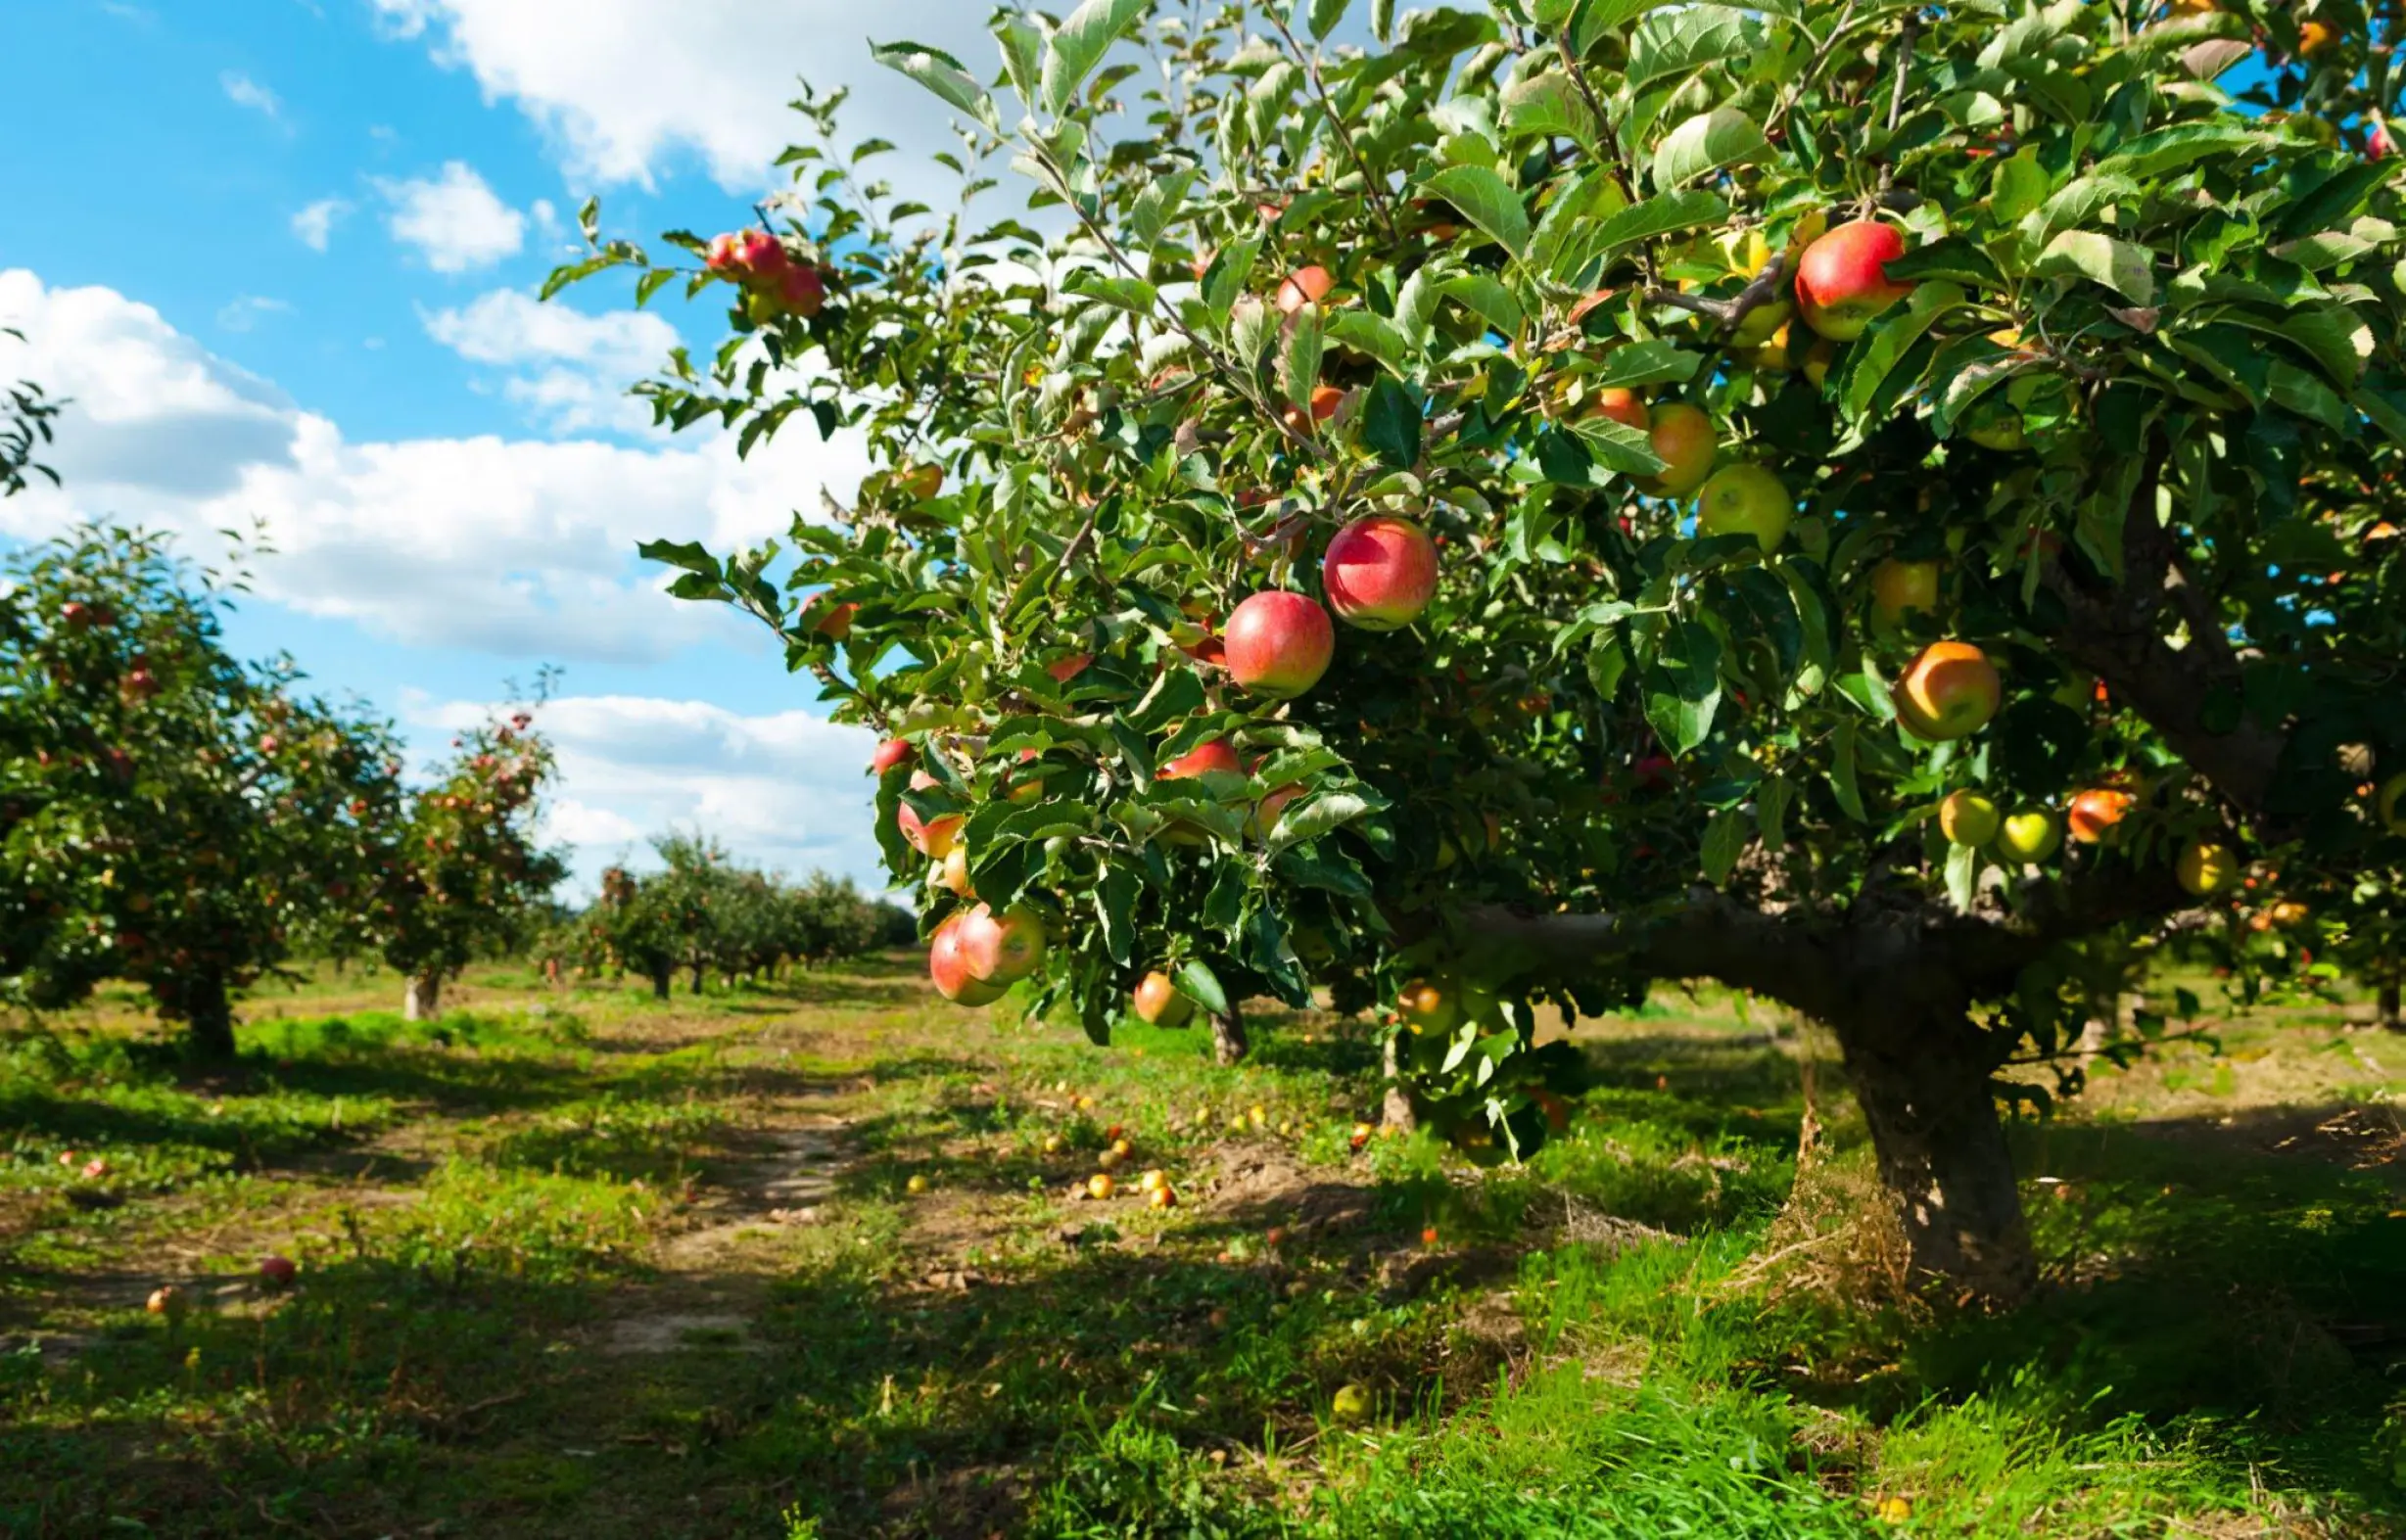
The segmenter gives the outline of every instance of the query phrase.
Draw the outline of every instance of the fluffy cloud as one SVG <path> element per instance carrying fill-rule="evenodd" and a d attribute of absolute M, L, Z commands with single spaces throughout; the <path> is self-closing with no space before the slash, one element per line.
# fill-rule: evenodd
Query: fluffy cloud
<path fill-rule="evenodd" d="M 705 702 L 630 696 L 567 696 L 539 709 L 539 726 L 556 746 L 561 793 L 548 809 L 545 837 L 574 847 L 578 883 L 589 893 L 599 868 L 626 855 L 645 863 L 644 840 L 671 827 L 714 834 L 745 860 L 799 875 L 815 868 L 853 877 L 873 892 L 882 884 L 873 828 L 873 785 L 864 770 L 875 737 L 865 728 L 835 724 L 802 710 L 747 717 Z M 415 726 L 452 730 L 484 719 L 486 704 L 414 699 L 404 705 L 405 719 Z"/>
<path fill-rule="evenodd" d="M 652 420 L 648 406 L 625 394 L 628 382 L 657 370 L 679 339 L 673 327 L 659 315 L 641 310 L 590 315 L 541 302 L 525 292 L 491 292 L 463 307 L 439 310 L 423 317 L 429 336 L 472 362 L 509 371 L 504 395 L 559 434 L 604 428 L 642 431 Z"/>
<path fill-rule="evenodd" d="M 282 107 L 279 99 L 272 91 L 239 72 L 228 70 L 220 74 L 221 88 L 229 101 L 238 106 L 260 114 L 272 121 L 282 124 Z"/>
<path fill-rule="evenodd" d="M 767 7 L 750 0 L 585 0 L 573 24 L 563 24 L 557 0 L 373 0 L 389 34 L 429 43 L 440 63 L 471 71 L 489 100 L 513 99 L 555 144 L 572 176 L 582 181 L 649 183 L 672 156 L 694 153 L 731 192 L 757 187 L 797 127 L 786 107 L 797 71 L 819 87 L 851 84 L 856 92 L 844 118 L 850 133 L 887 137 L 907 149 L 950 147 L 945 125 L 952 114 L 918 86 L 870 62 L 863 31 L 873 26 L 876 39 L 955 37 L 984 10 L 953 0 L 884 0 L 871 16 L 846 0 L 792 0 Z M 995 58 L 990 46 L 969 67 L 984 71 Z"/>
<path fill-rule="evenodd" d="M 632 557 L 637 541 L 657 537 L 698 538 L 721 549 L 781 532 L 795 509 L 816 509 L 821 485 L 848 500 L 866 464 L 857 442 L 789 434 L 739 462 L 723 437 L 634 446 L 587 441 L 534 442 L 489 437 L 353 443 L 330 421 L 178 333 L 154 309 L 104 288 L 46 289 L 32 272 L 0 269 L 0 323 L 24 330 L 31 347 L 11 356 L 13 370 L 70 399 L 50 460 L 66 482 L 0 502 L 0 533 L 25 537 L 52 534 L 79 517 L 101 515 L 180 531 L 201 550 L 215 550 L 213 531 L 260 523 L 277 553 L 258 564 L 258 593 L 311 615 L 349 619 L 397 643 L 476 648 L 511 657 L 637 662 L 660 660 L 705 638 L 741 634 L 731 614 L 664 598 L 665 578 Z M 490 345 L 498 356 L 538 355 L 545 348 L 597 356 L 641 340 L 640 328 L 603 317 L 591 329 L 524 327 Z"/>
<path fill-rule="evenodd" d="M 496 262 L 523 250 L 528 216 L 503 203 L 473 168 L 457 161 L 448 163 L 435 179 L 380 180 L 377 187 L 391 205 L 388 225 L 394 240 L 417 250 L 429 267 L 438 272 L 458 273 Z"/>
<path fill-rule="evenodd" d="M 330 197 L 310 203 L 293 216 L 291 227 L 296 237 L 312 250 L 322 253 L 328 250 L 332 230 L 335 223 L 353 210 L 353 206 L 346 200 Z"/>

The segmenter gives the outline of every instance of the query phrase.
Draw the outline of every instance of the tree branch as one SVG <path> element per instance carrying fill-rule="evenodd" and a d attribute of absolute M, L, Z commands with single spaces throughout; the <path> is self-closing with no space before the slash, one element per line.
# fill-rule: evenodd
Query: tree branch
<path fill-rule="evenodd" d="M 1305 53 L 1276 7 L 1269 7 L 1265 14 L 1303 67 L 1314 93 L 1339 139 L 1364 182 L 1365 193 L 1386 231 L 1391 246 L 1400 246 L 1401 238 L 1384 194 L 1385 190 L 1371 172 L 1327 89 L 1316 55 Z"/>

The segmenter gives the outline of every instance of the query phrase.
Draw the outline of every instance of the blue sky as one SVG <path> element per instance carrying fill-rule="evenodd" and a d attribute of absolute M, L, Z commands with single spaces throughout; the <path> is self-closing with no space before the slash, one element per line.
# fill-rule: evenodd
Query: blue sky
<path fill-rule="evenodd" d="M 874 883 L 863 733 L 826 724 L 810 690 L 727 616 L 667 599 L 632 548 L 652 536 L 730 543 L 777 533 L 825 487 L 847 498 L 864 463 L 859 444 L 801 434 L 741 465 L 713 435 L 656 436 L 620 393 L 674 339 L 715 341 L 715 315 L 675 301 L 638 315 L 613 282 L 539 307 L 533 290 L 573 242 L 575 208 L 597 193 L 612 230 L 645 237 L 674 225 L 710 231 L 742 223 L 787 135 L 793 77 L 859 87 L 847 129 L 924 149 L 944 142 L 942 111 L 869 62 L 859 8 L 813 0 L 10 0 L 11 90 L 0 98 L 0 137 L 15 150 L 0 223 L 0 322 L 26 332 L 28 347 L 0 343 L 0 377 L 29 376 L 72 398 L 53 460 L 68 486 L 0 503 L 0 539 L 35 539 L 76 517 L 102 515 L 176 529 L 204 555 L 221 527 L 262 520 L 279 553 L 257 560 L 259 593 L 234 626 L 245 653 L 289 650 L 326 689 L 364 694 L 424 751 L 545 663 L 565 670 L 547 723 L 564 751 L 553 827 L 588 874 L 649 830 L 700 823 L 766 863 L 841 870 Z M 960 0 L 896 0 L 875 10 L 879 40 L 906 35 L 970 52 L 985 7 Z"/>

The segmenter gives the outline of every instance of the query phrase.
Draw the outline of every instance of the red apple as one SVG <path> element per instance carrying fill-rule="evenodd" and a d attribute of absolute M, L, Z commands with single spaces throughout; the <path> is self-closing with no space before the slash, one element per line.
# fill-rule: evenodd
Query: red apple
<path fill-rule="evenodd" d="M 1249 817 L 1246 830 L 1254 839 L 1266 839 L 1274 828 L 1285 807 L 1302 795 L 1306 789 L 1301 783 L 1279 786 L 1266 793 Z"/>
<path fill-rule="evenodd" d="M 1042 923 L 1032 911 L 1016 906 L 998 916 L 982 903 L 955 922 L 961 958 L 972 977 L 986 983 L 1008 985 L 1033 972 L 1042 961 L 1047 948 Z"/>
<path fill-rule="evenodd" d="M 1808 325 L 1822 338 L 1841 343 L 1858 339 L 1872 320 L 1910 293 L 1911 284 L 1889 281 L 1884 266 L 1905 255 L 1903 238 L 1893 226 L 1867 218 L 1841 224 L 1811 244 L 1798 262 L 1794 285 L 1799 307 Z"/>
<path fill-rule="evenodd" d="M 1329 605 L 1339 619 L 1363 630 L 1383 631 L 1408 626 L 1424 612 L 1433 597 L 1439 579 L 1437 549 L 1426 532 L 1413 521 L 1390 516 L 1370 516 L 1354 520 L 1340 530 L 1330 542 L 1323 562 L 1323 583 Z"/>
<path fill-rule="evenodd" d="M 1293 314 L 1307 304 L 1315 304 L 1323 301 L 1333 288 L 1333 278 L 1325 268 L 1316 264 L 1303 267 L 1290 274 L 1280 285 L 1276 298 L 1277 306 L 1283 313 Z"/>
<path fill-rule="evenodd" d="M 960 815 L 943 816 L 925 822 L 908 802 L 898 802 L 897 807 L 897 824 L 906 841 L 932 859 L 940 861 L 950 853 L 966 817 Z M 941 784 L 935 776 L 922 770 L 913 772 L 909 784 L 912 790 L 923 789 Z"/>
<path fill-rule="evenodd" d="M 1634 390 L 1624 387 L 1608 387 L 1597 392 L 1590 401 L 1589 415 L 1604 417 L 1642 432 L 1650 429 L 1650 414 L 1647 404 Z"/>
<path fill-rule="evenodd" d="M 1164 780 L 1195 777 L 1210 771 L 1243 774 L 1244 770 L 1234 747 L 1225 740 L 1211 740 L 1162 766 L 1156 772 L 1156 778 Z"/>
<path fill-rule="evenodd" d="M 1458 1020 L 1460 1003 L 1457 992 L 1437 981 L 1419 979 L 1407 984 L 1397 995 L 1397 1012 L 1412 1032 L 1428 1034 L 1443 1034 L 1449 1032 Z"/>
<path fill-rule="evenodd" d="M 290 1259 L 281 1255 L 269 1255 L 261 1260 L 259 1271 L 261 1281 L 270 1287 L 281 1289 L 290 1286 L 297 1278 L 297 1265 Z"/>
<path fill-rule="evenodd" d="M 1092 664 L 1092 654 L 1079 653 L 1054 660 L 1046 665 L 1046 672 L 1057 683 L 1065 685 Z"/>
<path fill-rule="evenodd" d="M 913 759 L 916 754 L 916 746 L 904 738 L 890 738 L 880 742 L 874 751 L 871 762 L 873 772 L 880 776 L 892 769 Z"/>
<path fill-rule="evenodd" d="M 1718 434 L 1708 414 L 1693 405 L 1675 401 L 1651 410 L 1650 444 L 1653 452 L 1667 464 L 1660 475 L 1638 481 L 1640 490 L 1656 496 L 1683 497 L 1702 486 L 1710 473 L 1718 445 Z"/>
<path fill-rule="evenodd" d="M 792 265 L 778 275 L 778 297 L 784 313 L 804 318 L 815 316 L 821 308 L 825 298 L 825 282 L 816 268 L 808 265 Z"/>
<path fill-rule="evenodd" d="M 1914 658 L 1892 689 L 1892 698 L 1900 723 L 1915 736 L 1932 742 L 1962 738 L 1980 729 L 1994 717 L 2002 702 L 2002 682 L 1995 669 L 1978 646 L 1952 640 L 1931 643 Z"/>
<path fill-rule="evenodd" d="M 1767 556 L 1776 551 L 1783 540 L 1790 521 L 1793 498 L 1776 476 L 1760 466 L 1745 462 L 1726 466 L 1707 480 L 1698 496 L 1698 526 L 1706 536 L 1751 535 Z"/>
<path fill-rule="evenodd" d="M 1138 1017 L 1150 1025 L 1171 1028 L 1182 1027 L 1190 1018 L 1194 1007 L 1191 999 L 1178 991 L 1168 975 L 1156 970 L 1146 973 L 1133 992 L 1133 1006 Z"/>
<path fill-rule="evenodd" d="M 1233 678 L 1248 690 L 1274 698 L 1291 698 L 1309 690 L 1324 675 L 1334 654 L 1334 630 L 1327 612 L 1308 596 L 1289 591 L 1271 590 L 1253 594 L 1239 604 L 1229 618 L 1224 637 L 1227 666 Z"/>
<path fill-rule="evenodd" d="M 960 914 L 943 922 L 931 940 L 929 955 L 930 977 L 939 993 L 955 1003 L 970 1006 L 987 1004 L 1000 998 L 1009 986 L 978 978 L 971 970 L 964 949 Z"/>
<path fill-rule="evenodd" d="M 2095 788 L 2077 793 L 2068 804 L 2066 820 L 2072 839 L 2078 843 L 2095 845 L 2103 842 L 2135 804 L 2135 799 L 2130 792 L 2111 788 Z"/>

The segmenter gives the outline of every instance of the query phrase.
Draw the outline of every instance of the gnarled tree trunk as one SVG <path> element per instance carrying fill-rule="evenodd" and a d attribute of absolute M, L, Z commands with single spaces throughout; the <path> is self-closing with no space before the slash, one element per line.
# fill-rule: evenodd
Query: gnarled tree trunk
<path fill-rule="evenodd" d="M 2034 1286 L 2038 1270 L 2005 1133 L 1990 1088 L 1990 1066 L 1982 1032 L 1962 1011 L 1898 1009 L 1870 1002 L 1834 1022 L 1857 1097 L 1866 1121 L 1883 1185 L 1897 1203 L 1914 1274 L 1934 1275 L 1996 1303 L 2016 1301 Z"/>
<path fill-rule="evenodd" d="M 441 974 L 428 973 L 408 979 L 405 984 L 403 1005 L 404 1020 L 412 1022 L 433 1020 L 440 1016 Z"/>
<path fill-rule="evenodd" d="M 1214 1062 L 1222 1066 L 1232 1066 L 1243 1060 L 1250 1050 L 1250 1044 L 1240 1008 L 1232 1003 L 1227 1013 L 1211 1015 L 1212 1041 Z"/>
<path fill-rule="evenodd" d="M 195 1059 L 212 1062 L 227 1062 L 237 1055 L 230 1002 L 223 978 L 212 974 L 193 977 L 181 985 L 177 1003 L 187 1023 L 189 1050 Z"/>

